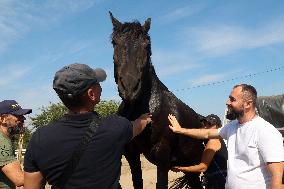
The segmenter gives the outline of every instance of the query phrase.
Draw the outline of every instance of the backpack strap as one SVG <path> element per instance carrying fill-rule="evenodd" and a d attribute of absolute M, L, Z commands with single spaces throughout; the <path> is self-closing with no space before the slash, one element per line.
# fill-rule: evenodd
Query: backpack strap
<path fill-rule="evenodd" d="M 73 173 L 78 164 L 88 145 L 91 141 L 93 137 L 97 132 L 99 124 L 101 123 L 101 119 L 100 119 L 96 116 L 95 115 L 91 123 L 84 136 L 76 147 L 75 151 L 73 152 L 72 156 L 64 169 L 62 174 L 56 184 L 51 187 L 53 189 L 63 189 L 66 183 Z"/>

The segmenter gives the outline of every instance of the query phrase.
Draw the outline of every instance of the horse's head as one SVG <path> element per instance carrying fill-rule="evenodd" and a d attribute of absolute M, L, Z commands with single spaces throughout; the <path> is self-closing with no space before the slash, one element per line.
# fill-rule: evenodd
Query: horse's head
<path fill-rule="evenodd" d="M 113 57 L 114 61 L 114 72 L 115 80 L 118 86 L 119 93 L 121 97 L 124 101 L 130 102 L 134 102 L 140 95 L 144 87 L 145 81 L 147 79 L 147 75 L 149 71 L 150 65 L 151 48 L 150 39 L 148 32 L 150 28 L 151 19 L 149 18 L 146 20 L 143 26 L 138 22 L 128 23 L 121 23 L 114 17 L 110 11 L 110 15 L 113 25 L 112 42 L 114 49 L 114 53 Z"/>

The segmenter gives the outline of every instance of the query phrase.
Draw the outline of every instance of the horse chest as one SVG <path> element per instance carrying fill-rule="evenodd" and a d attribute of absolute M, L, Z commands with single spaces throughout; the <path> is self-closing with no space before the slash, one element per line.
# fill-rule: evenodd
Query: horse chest
<path fill-rule="evenodd" d="M 161 96 L 156 92 L 158 91 L 153 91 L 152 90 L 151 95 L 149 102 L 149 109 L 150 113 L 154 113 L 158 112 L 160 107 L 161 101 Z"/>

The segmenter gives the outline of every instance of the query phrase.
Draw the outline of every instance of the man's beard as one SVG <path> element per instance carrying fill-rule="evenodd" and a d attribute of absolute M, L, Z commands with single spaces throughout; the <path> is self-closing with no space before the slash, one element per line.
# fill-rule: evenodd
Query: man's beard
<path fill-rule="evenodd" d="M 232 107 L 228 107 L 227 113 L 226 114 L 226 118 L 229 120 L 234 120 L 239 118 L 243 116 L 244 115 L 244 111 L 242 110 L 236 111 L 238 110 L 233 109 Z"/>
<path fill-rule="evenodd" d="M 8 132 L 10 136 L 13 136 L 17 134 L 21 134 L 25 132 L 25 128 L 21 125 L 16 125 L 18 126 L 10 127 L 8 128 Z"/>

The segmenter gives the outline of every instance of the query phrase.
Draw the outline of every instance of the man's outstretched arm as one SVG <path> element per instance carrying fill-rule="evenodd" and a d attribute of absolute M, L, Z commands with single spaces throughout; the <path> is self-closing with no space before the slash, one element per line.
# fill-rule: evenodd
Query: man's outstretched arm
<path fill-rule="evenodd" d="M 218 132 L 218 129 L 192 129 L 182 128 L 178 122 L 175 116 L 169 114 L 168 119 L 170 121 L 171 125 L 169 125 L 169 127 L 174 133 L 181 134 L 194 138 L 201 139 L 214 139 L 221 138 Z"/>
<path fill-rule="evenodd" d="M 145 129 L 146 125 L 150 123 L 152 121 L 151 118 L 151 114 L 147 113 L 146 113 L 144 114 L 143 114 L 138 118 L 134 121 L 132 122 L 133 126 L 133 138 L 138 135 Z"/>

